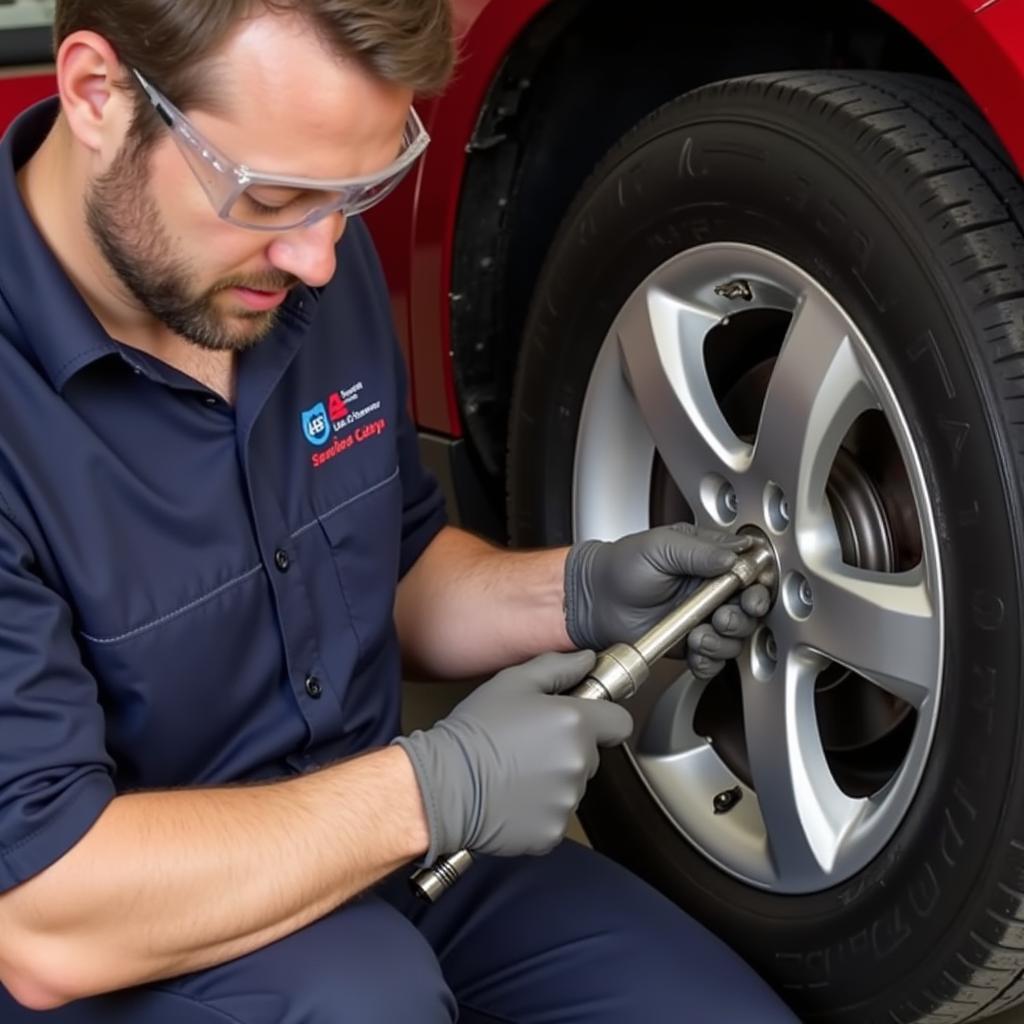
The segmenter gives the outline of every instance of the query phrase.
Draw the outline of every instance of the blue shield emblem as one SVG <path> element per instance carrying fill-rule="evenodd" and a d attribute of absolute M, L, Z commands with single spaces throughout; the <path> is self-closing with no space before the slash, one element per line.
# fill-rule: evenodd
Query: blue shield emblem
<path fill-rule="evenodd" d="M 331 431 L 326 409 L 324 403 L 321 402 L 311 409 L 302 413 L 302 425 L 304 434 L 308 442 L 315 446 L 322 446 L 328 441 Z"/>

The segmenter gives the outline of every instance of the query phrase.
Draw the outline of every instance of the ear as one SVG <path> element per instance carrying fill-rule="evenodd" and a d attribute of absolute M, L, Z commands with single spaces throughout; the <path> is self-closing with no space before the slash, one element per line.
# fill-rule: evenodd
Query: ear
<path fill-rule="evenodd" d="M 117 86 L 125 84 L 127 71 L 106 39 L 93 31 L 79 31 L 67 37 L 61 45 L 56 58 L 56 66 L 61 104 L 72 134 L 80 144 L 97 155 L 111 159 L 118 150 L 131 123 L 134 106 L 132 94 Z"/>

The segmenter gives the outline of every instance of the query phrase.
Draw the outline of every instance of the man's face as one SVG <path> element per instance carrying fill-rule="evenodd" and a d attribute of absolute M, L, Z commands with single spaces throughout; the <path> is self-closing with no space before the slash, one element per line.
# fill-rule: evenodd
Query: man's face
<path fill-rule="evenodd" d="M 169 330 L 202 348 L 213 351 L 241 351 L 262 339 L 273 327 L 279 302 L 264 311 L 254 307 L 264 296 L 268 306 L 299 281 L 293 275 L 270 268 L 260 273 L 241 273 L 209 282 L 212 268 L 202 249 L 173 234 L 151 182 L 147 154 L 140 154 L 128 142 L 108 171 L 93 183 L 86 197 L 87 224 L 105 259 L 138 304 Z M 237 287 L 254 290 L 253 301 L 231 290 Z"/>
<path fill-rule="evenodd" d="M 345 227 L 340 214 L 308 227 L 278 234 L 252 231 L 221 221 L 168 132 L 151 151 L 141 153 L 129 137 L 114 160 L 89 186 L 86 196 L 87 223 L 97 246 L 136 304 L 175 334 L 208 351 L 241 351 L 255 344 L 271 330 L 288 291 L 300 282 L 321 287 L 334 275 L 336 245 Z M 351 64 L 342 64 L 296 21 L 265 15 L 245 23 L 224 48 L 214 73 L 226 107 L 217 114 L 185 111 L 197 128 L 229 157 L 256 170 L 331 180 L 373 173 L 387 166 L 399 152 L 411 95 L 409 91 L 374 80 Z"/>

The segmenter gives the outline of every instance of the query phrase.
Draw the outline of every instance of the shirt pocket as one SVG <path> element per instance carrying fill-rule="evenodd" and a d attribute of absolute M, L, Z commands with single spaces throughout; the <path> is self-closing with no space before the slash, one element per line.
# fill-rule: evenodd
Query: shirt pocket
<path fill-rule="evenodd" d="M 399 471 L 397 467 L 389 476 L 318 516 L 318 522 L 327 540 L 337 577 L 364 660 L 374 655 L 384 643 L 393 641 L 393 610 L 399 572 L 402 535 L 402 491 Z"/>

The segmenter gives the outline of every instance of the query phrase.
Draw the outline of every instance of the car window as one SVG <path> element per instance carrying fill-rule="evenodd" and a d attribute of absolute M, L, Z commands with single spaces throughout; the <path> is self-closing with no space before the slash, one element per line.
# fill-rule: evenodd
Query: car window
<path fill-rule="evenodd" d="M 52 24 L 55 4 L 53 0 L 0 0 L 0 31 L 15 29 L 36 28 L 47 27 Z"/>
<path fill-rule="evenodd" d="M 21 66 L 49 63 L 52 59 L 52 43 L 51 36 L 55 4 L 54 0 L 0 0 L 0 67 Z"/>

